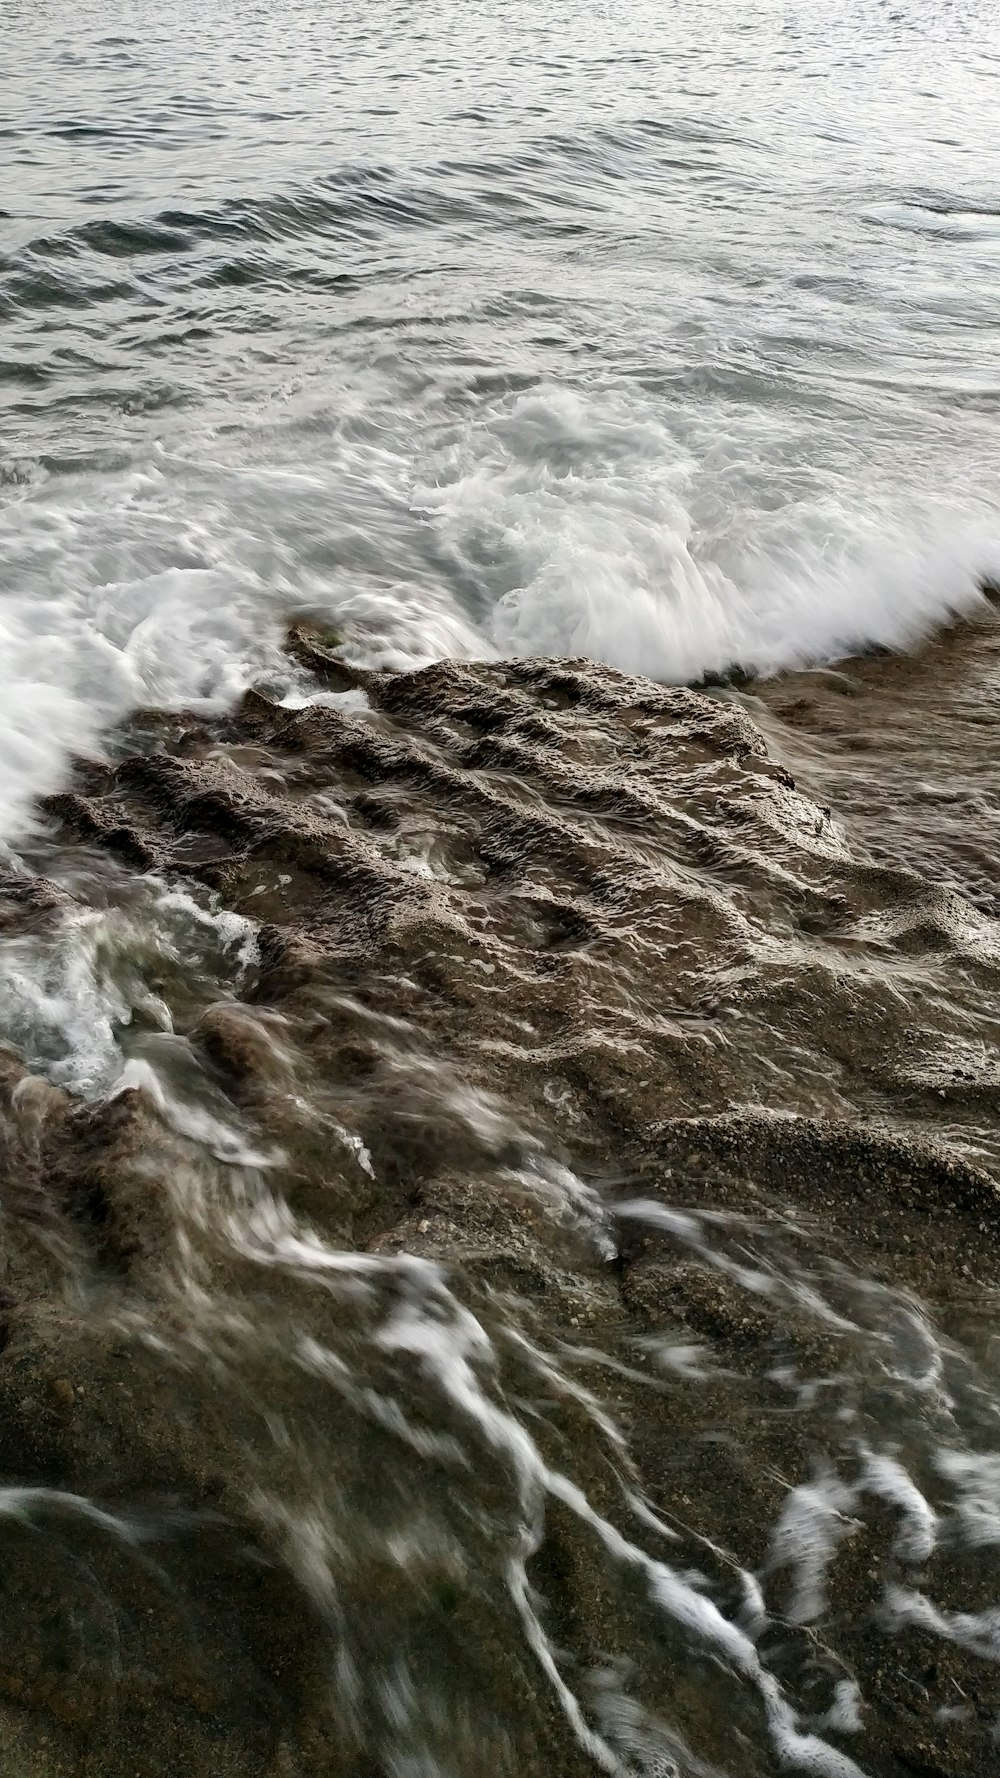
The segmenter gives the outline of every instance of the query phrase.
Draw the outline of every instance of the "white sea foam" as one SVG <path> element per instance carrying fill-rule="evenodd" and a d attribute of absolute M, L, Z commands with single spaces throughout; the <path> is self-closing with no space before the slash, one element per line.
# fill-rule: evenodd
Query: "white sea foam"
<path fill-rule="evenodd" d="M 835 658 L 873 645 L 905 649 L 951 618 L 977 608 L 981 576 L 1000 571 L 1000 524 L 983 503 L 957 495 L 929 506 L 917 492 L 880 503 L 866 487 L 843 491 L 841 505 L 819 479 L 802 491 L 801 476 L 788 476 L 784 491 L 767 480 L 765 458 L 753 463 L 754 440 L 720 431 L 709 451 L 684 414 L 665 419 L 624 390 L 595 395 L 553 387 L 523 395 L 479 421 L 416 497 L 465 575 L 485 577 L 496 599 L 487 635 L 501 653 L 590 656 L 669 681 L 692 680 L 736 665 L 764 673 Z"/>
<path fill-rule="evenodd" d="M 586 1723 L 578 1700 L 563 1677 L 537 1613 L 525 1568 L 540 1539 L 546 1497 L 559 1500 L 596 1539 L 607 1557 L 642 1580 L 651 1601 L 677 1625 L 755 1687 L 763 1704 L 774 1748 L 781 1762 L 817 1778 L 864 1778 L 856 1763 L 802 1726 L 774 1676 L 765 1667 L 752 1638 L 742 1626 L 726 1617 L 691 1577 L 646 1554 L 597 1511 L 574 1481 L 546 1463 L 527 1429 L 486 1392 L 479 1371 L 488 1375 L 493 1363 L 492 1343 L 479 1320 L 453 1298 L 446 1299 L 440 1282 L 437 1301 L 425 1304 L 415 1292 L 397 1306 L 377 1337 L 377 1343 L 387 1354 L 411 1357 L 486 1442 L 506 1462 L 516 1480 L 524 1521 L 522 1545 L 509 1562 L 508 1583 L 530 1645 L 580 1742 L 596 1762 L 611 1772 L 619 1766 L 613 1750 Z"/>
<path fill-rule="evenodd" d="M 922 1592 L 890 1583 L 885 1589 L 884 1614 L 890 1625 L 914 1625 L 961 1646 L 977 1657 L 995 1662 L 1000 1660 L 1000 1606 L 991 1607 L 979 1612 L 946 1611 L 939 1608 Z"/>
<path fill-rule="evenodd" d="M 948 1451 L 939 1453 L 936 1466 L 955 1486 L 959 1498 L 954 1509 L 959 1536 L 964 1544 L 979 1548 L 1000 1545 L 1000 1456 L 975 1452 Z"/>
<path fill-rule="evenodd" d="M 109 866 L 102 888 L 109 899 L 104 907 L 69 902 L 41 929 L 5 938 L 4 967 L 0 974 L 0 1040 L 16 1049 L 28 1065 L 57 1084 L 84 1095 L 101 1093 L 121 1084 L 125 1065 L 122 1037 L 139 1015 L 149 1029 L 170 1033 L 173 1021 L 166 1000 L 150 984 L 150 977 L 164 971 L 190 981 L 239 983 L 256 960 L 256 934 L 250 922 L 225 910 L 214 910 L 185 890 L 148 877 L 137 885 L 121 881 Z"/>
<path fill-rule="evenodd" d="M 792 1622 L 806 1624 L 814 1623 L 824 1613 L 826 1573 L 841 1543 L 858 1529 L 858 1523 L 849 1516 L 856 1497 L 836 1476 L 826 1475 L 789 1490 L 773 1534 L 768 1567 L 776 1569 L 790 1568 L 793 1573 L 793 1591 L 787 1614 Z"/>
<path fill-rule="evenodd" d="M 294 707 L 313 695 L 354 713 L 366 707 L 361 693 L 324 694 L 286 660 L 280 647 L 284 622 L 303 609 L 334 615 L 354 640 L 354 654 L 391 667 L 411 666 L 444 655 L 483 652 L 482 638 L 445 587 L 399 570 L 393 525 L 418 530 L 406 507 L 411 466 L 405 455 L 346 446 L 309 474 L 222 460 L 211 429 L 188 437 L 183 456 L 152 445 L 128 467 L 53 476 L 38 467 L 0 506 L 0 842 L 30 826 L 34 799 L 60 786 L 72 754 L 96 751 L 102 730 L 139 706 L 190 707 L 206 713 L 226 708 L 261 674 Z M 317 517 L 336 534 L 350 574 L 315 571 Z M 366 523 L 386 554 L 381 572 L 351 541 L 358 525 Z"/>
<path fill-rule="evenodd" d="M 15 834 L 28 818 L 31 799 L 61 783 L 70 753 L 96 747 L 100 729 L 139 704 L 225 706 L 246 683 L 259 652 L 245 575 L 226 562 L 207 537 L 197 538 L 172 511 L 164 472 L 151 465 L 119 476 L 62 478 L 55 494 L 45 481 L 9 501 L 0 513 L 0 711 L 0 837 Z"/>
<path fill-rule="evenodd" d="M 381 666 L 410 667 L 441 657 L 582 653 L 670 681 L 688 681 L 736 665 L 768 673 L 873 645 L 904 649 L 979 602 L 979 577 L 1000 574 L 1000 528 L 983 492 L 957 483 L 938 493 L 875 475 L 870 489 L 787 459 L 790 441 L 771 438 L 767 413 L 720 428 L 696 404 L 666 407 L 640 390 L 607 382 L 588 389 L 546 384 L 423 433 L 419 416 L 386 404 L 376 445 L 364 424 L 318 439 L 279 429 L 221 439 L 204 422 L 168 450 L 151 443 L 125 467 L 52 475 L 37 466 L 0 510 L 0 839 L 14 837 L 30 821 L 33 799 L 62 783 L 71 754 L 97 749 L 102 729 L 141 704 L 222 709 L 260 674 L 293 706 L 316 694 L 350 713 L 364 710 L 360 693 L 323 693 L 281 654 L 282 625 L 298 611 L 320 612 L 342 633 L 349 658 Z"/>
<path fill-rule="evenodd" d="M 897 1552 L 906 1559 L 916 1562 L 928 1561 L 936 1546 L 938 1531 L 937 1515 L 902 1464 L 892 1455 L 865 1450 L 863 1454 L 864 1463 L 863 1480 L 866 1491 L 898 1508 L 902 1515 L 902 1522 L 896 1543 Z"/>

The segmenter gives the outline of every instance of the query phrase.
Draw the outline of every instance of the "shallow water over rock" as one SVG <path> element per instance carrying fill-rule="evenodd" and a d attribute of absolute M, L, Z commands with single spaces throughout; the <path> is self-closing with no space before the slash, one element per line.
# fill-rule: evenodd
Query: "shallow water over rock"
<path fill-rule="evenodd" d="M 40 1037 L 5 1064 L 5 1300 L 0 1412 L 10 1467 L 2 1505 L 5 1742 L 30 1772 L 450 1773 L 607 1772 L 763 1777 L 777 1767 L 840 1778 L 992 1772 L 999 1693 L 995 1614 L 1000 1514 L 1000 1373 L 993 1312 L 1000 1275 L 991 1092 L 968 1068 L 1000 963 L 992 922 L 957 893 L 869 856 L 768 757 L 760 732 L 733 703 L 572 662 L 431 667 L 412 675 L 358 673 L 302 626 L 290 644 L 322 697 L 296 708 L 253 690 L 231 716 L 147 715 L 53 802 L 49 875 L 7 879 L 3 920 L 26 974 L 71 1001 L 78 979 L 53 963 L 82 927 L 89 937 L 87 992 L 112 995 L 118 1074 L 67 1094 Z M 143 970 L 130 954 L 142 899 L 149 909 Z"/>

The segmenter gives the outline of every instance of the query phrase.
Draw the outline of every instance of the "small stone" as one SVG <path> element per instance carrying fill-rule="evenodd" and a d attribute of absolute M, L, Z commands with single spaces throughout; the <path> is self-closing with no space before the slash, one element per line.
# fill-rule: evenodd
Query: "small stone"
<path fill-rule="evenodd" d="M 75 1389 L 67 1377 L 57 1377 L 51 1381 L 50 1386 L 51 1395 L 63 1406 L 71 1406 L 75 1400 Z"/>

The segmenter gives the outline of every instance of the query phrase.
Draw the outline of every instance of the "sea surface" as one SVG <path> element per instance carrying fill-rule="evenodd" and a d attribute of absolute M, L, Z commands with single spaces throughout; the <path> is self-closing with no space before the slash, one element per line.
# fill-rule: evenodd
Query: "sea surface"
<path fill-rule="evenodd" d="M 537 1094 L 432 1035 L 448 974 L 426 989 L 419 945 L 399 977 L 340 961 L 308 1017 L 345 1020 L 380 1059 L 379 1094 L 333 1097 L 289 971 L 267 989 L 269 927 L 294 917 L 318 944 L 302 863 L 235 891 L 201 841 L 179 858 L 160 838 L 113 855 L 64 801 L 80 765 L 191 748 L 299 797 L 288 755 L 231 714 L 252 686 L 292 718 L 394 725 L 385 749 L 412 744 L 377 674 L 427 666 L 577 658 L 702 693 L 719 724 L 755 722 L 797 802 L 767 818 L 791 850 L 777 863 L 761 825 L 738 853 L 680 861 L 659 806 L 600 844 L 664 850 L 704 903 L 700 926 L 643 930 L 579 989 L 595 1016 L 675 1019 L 712 1049 L 704 1091 L 686 1061 L 637 1122 L 744 1112 L 845 1120 L 939 1148 L 989 1179 L 998 1163 L 1000 784 L 1000 12 L 991 0 L 384 0 L 120 3 L 6 0 L 0 87 L 0 856 L 0 1035 L 31 1102 L 95 1120 L 141 1100 L 169 1134 L 142 1138 L 173 1259 L 123 1285 L 146 1234 L 107 1273 L 67 1246 L 48 1310 L 199 1378 L 208 1417 L 147 1489 L 110 1429 L 99 1462 L 75 1445 L 0 1443 L 0 1483 L 17 1551 L 29 1521 L 43 1532 L 55 1578 L 15 1615 L 43 1627 L 0 1666 L 2 1778 L 194 1772 L 452 1778 L 590 1769 L 687 1778 L 978 1776 L 1000 1736 L 1000 1592 L 983 1573 L 940 1599 L 899 1562 L 1000 1551 L 1000 1375 L 992 1284 L 942 1333 L 914 1277 L 874 1263 L 865 1212 L 828 1247 L 823 1214 L 793 1228 L 686 1202 L 683 1179 L 653 1204 L 647 1162 L 603 1132 L 575 1145 L 567 1095 L 585 1090 L 546 1038 Z M 629 1464 L 637 1411 L 606 1386 L 640 1362 L 621 1328 L 587 1333 L 524 1274 L 500 1287 L 417 1237 L 379 1250 L 371 1218 L 330 1224 L 270 1186 L 290 1153 L 303 1179 L 327 1143 L 408 1208 L 432 1153 L 471 1153 L 492 1193 L 541 1194 L 607 1264 L 636 1220 L 697 1266 L 848 1343 L 783 1406 L 822 1417 L 754 1561 L 691 1507 L 685 1550 Z M 158 1557 L 214 1512 L 196 1450 L 225 1421 L 230 1444 L 224 1506 L 318 1613 L 309 1685 L 287 1651 L 268 1670 L 293 1726 L 266 1700 L 245 1745 L 236 1705 L 253 1636 L 185 1605 L 200 1556 Z M 905 1627 L 990 1671 L 988 1707 L 958 1674 L 909 1742 L 865 1738 L 890 1709 L 835 1633 L 868 1612 L 891 1647 Z M 153 1744 L 127 1725 L 146 1678 L 174 1657 L 130 1643 L 139 1594 L 86 1540 L 135 1549 L 172 1601 L 164 1645 L 214 1648 L 225 1706 L 176 1681 Z M 213 1008 L 258 1005 L 299 1134 L 238 1092 L 191 1037 Z M 460 799 L 445 825 L 407 800 L 392 865 L 464 897 L 495 870 Z M 870 1502 L 903 1520 L 882 1603 L 828 1602 L 825 1575 Z M 781 1370 L 770 1331 L 743 1406 L 724 1390 L 683 1411 L 679 1441 L 737 1444 Z M 671 1391 L 732 1370 L 704 1304 L 662 1361 Z M 442 1681 L 389 1569 L 484 1653 Z M 735 994 L 738 921 L 771 996 L 716 1038 L 704 983 Z M 302 1306 L 258 1288 L 297 1356 L 249 1356 L 258 1270 L 304 1278 Z M 537 1567 L 546 1497 L 618 1574 L 603 1605 L 573 1541 Z M 484 765 L 533 808 L 564 810 L 569 795 L 514 745 Z M 58 1343 L 38 1386 L 49 1411 L 111 1387 Z M 445 689 L 436 728 L 411 720 L 444 797 L 458 693 Z M 133 1701 L 104 1716 L 58 1690 L 92 1669 Z M 186 806 L 142 781 L 120 824 L 139 833 L 144 798 L 183 831 Z M 294 1739 L 324 1685 L 340 1698 L 329 1743 Z M 337 1492 L 338 1426 L 309 1403 L 333 1379 L 353 1450 Z M 332 1333 L 308 1308 L 326 1275 L 351 1278 Z M 349 827 L 362 766 L 353 760 L 322 806 Z M 564 734 L 553 690 L 552 741 L 583 774 L 591 729 Z M 628 1474 L 629 1530 L 611 1524 L 604 1471 Z M 776 1642 L 767 1577 L 792 1570 L 795 1588 Z M 782 900 L 815 825 L 801 906 Z M 693 778 L 678 823 L 715 819 Z M 371 1119 L 403 1131 L 380 1168 Z M 555 954 L 592 940 L 541 920 Z M 212 1583 L 253 1613 L 219 1553 Z M 830 938 L 834 875 L 853 924 Z M 679 771 L 701 743 L 683 706 Z M 674 795 L 652 752 L 648 795 Z M 690 960 L 703 997 L 678 1011 Z M 531 1372 L 500 1388 L 501 1352 Z M 558 1466 L 591 1437 L 605 1455 Z M 496 943 L 540 947 L 526 925 Z M 921 1645 L 912 1686 L 938 1661 Z M 721 773 L 710 797 L 745 795 Z"/>
<path fill-rule="evenodd" d="M 273 649 L 286 613 L 308 605 L 337 623 L 358 657 L 402 666 L 443 655 L 583 654 L 680 682 L 732 666 L 771 671 L 920 639 L 974 602 L 977 576 L 1000 568 L 997 550 L 1000 212 L 995 136 L 1000 20 L 975 0 L 818 4 L 546 5 L 169 7 L 8 6 L 5 13 L 3 260 L 3 778 L 14 821 L 33 790 L 55 784 L 72 747 L 135 702 L 230 698 Z"/>

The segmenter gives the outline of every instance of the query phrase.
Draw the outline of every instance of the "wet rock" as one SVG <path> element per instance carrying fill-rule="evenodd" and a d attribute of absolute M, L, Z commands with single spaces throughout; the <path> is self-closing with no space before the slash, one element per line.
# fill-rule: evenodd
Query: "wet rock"
<path fill-rule="evenodd" d="M 737 704 L 576 663 L 439 664 L 410 675 L 360 673 L 315 626 L 300 625 L 289 642 L 297 661 L 352 702 L 292 710 L 253 690 L 228 718 L 144 716 L 120 738 L 115 757 L 47 804 L 64 843 L 102 846 L 131 869 L 201 881 L 220 907 L 257 923 L 259 959 L 244 995 L 178 1009 L 173 1037 L 202 1088 L 200 1100 L 140 1085 L 84 1105 L 2 1058 L 3 1330 L 0 1437 L 16 1508 L 0 1520 L 6 1567 L 0 1598 L 0 1698 L 39 1775 L 94 1757 L 104 1778 L 150 1771 L 382 1778 L 417 1756 L 470 1777 L 595 1771 L 636 1722 L 680 1769 L 763 1778 L 777 1757 L 758 1657 L 800 1715 L 874 1777 L 992 1775 L 991 1690 L 957 1636 L 887 1617 L 887 1586 L 902 1577 L 954 1614 L 977 1593 L 967 1575 L 899 1555 L 895 1506 L 863 1467 L 875 1434 L 905 1442 L 904 1379 L 943 1374 L 1000 1274 L 993 1118 L 977 1099 L 976 1157 L 953 1148 L 955 1102 L 914 1096 L 915 1068 L 975 1034 L 1000 956 L 989 922 L 894 863 L 878 865 L 768 757 L 761 733 Z M 776 1535 L 791 1502 L 831 1534 L 810 1617 L 802 1575 Z M 58 898 L 18 890 L 11 921 L 59 918 Z M 860 1684 L 859 1722 L 833 1706 L 846 1675 Z M 921 1481 L 945 1520 L 944 1483 L 921 1470 Z M 975 1414 L 966 1372 L 947 1386 Z M 752 1632 L 754 1582 L 767 1628 Z"/>

